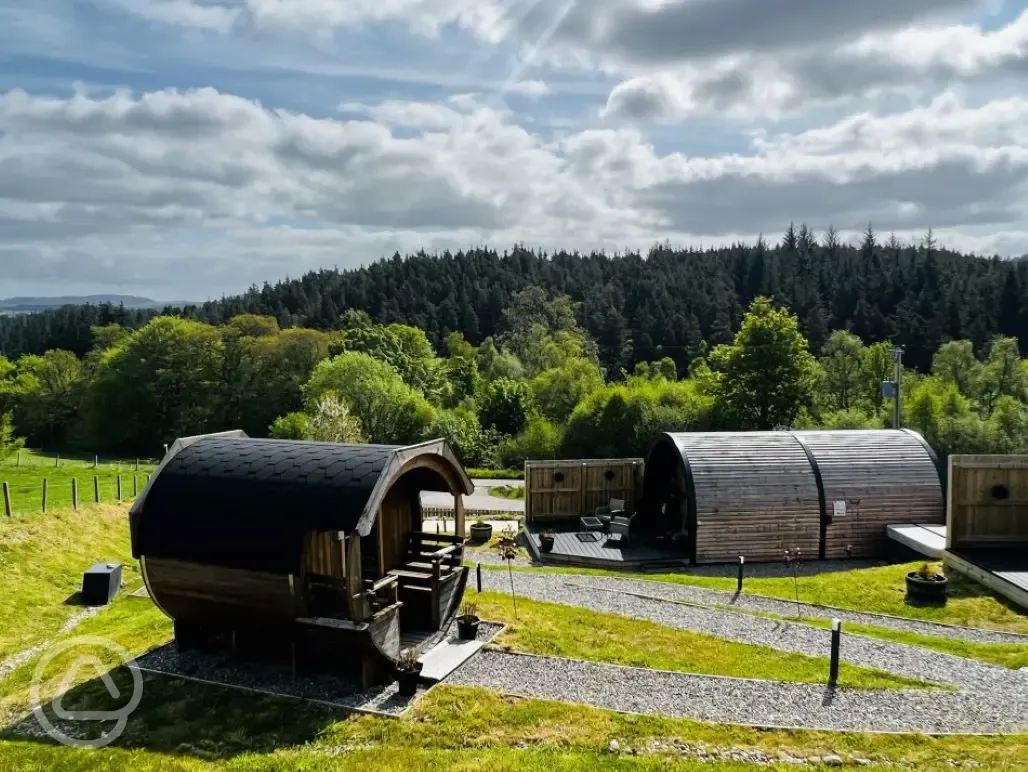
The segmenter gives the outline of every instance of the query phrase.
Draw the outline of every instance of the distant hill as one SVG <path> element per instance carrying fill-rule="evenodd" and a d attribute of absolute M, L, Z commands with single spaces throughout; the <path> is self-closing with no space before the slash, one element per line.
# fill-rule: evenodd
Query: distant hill
<path fill-rule="evenodd" d="M 128 295 L 106 294 L 83 296 L 37 297 L 16 297 L 0 300 L 0 313 L 14 314 L 39 312 L 64 306 L 99 305 L 103 304 L 122 305 L 127 309 L 159 309 L 167 306 L 182 307 L 191 304 L 186 301 L 156 301 L 149 298 Z"/>

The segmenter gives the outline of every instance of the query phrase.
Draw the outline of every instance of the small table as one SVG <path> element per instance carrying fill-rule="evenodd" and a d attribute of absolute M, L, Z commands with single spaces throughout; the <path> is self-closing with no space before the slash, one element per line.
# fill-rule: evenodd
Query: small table
<path fill-rule="evenodd" d="M 599 518 L 591 516 L 585 516 L 580 518 L 580 526 L 583 532 L 601 532 L 605 531 L 603 522 Z"/>

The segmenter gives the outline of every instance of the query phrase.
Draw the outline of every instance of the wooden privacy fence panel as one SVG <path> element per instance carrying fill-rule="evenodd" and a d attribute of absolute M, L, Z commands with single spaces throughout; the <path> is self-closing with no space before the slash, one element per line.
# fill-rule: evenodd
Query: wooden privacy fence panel
<path fill-rule="evenodd" d="M 568 519 L 594 514 L 597 507 L 607 505 L 612 498 L 624 500 L 628 511 L 638 511 L 642 489 L 643 459 L 611 459 L 603 460 L 530 461 L 525 463 L 525 513 L 527 522 Z"/>
<path fill-rule="evenodd" d="M 947 535 L 949 549 L 1028 545 L 1028 456 L 1022 455 L 998 456 L 960 455 L 949 458 L 948 486 Z"/>

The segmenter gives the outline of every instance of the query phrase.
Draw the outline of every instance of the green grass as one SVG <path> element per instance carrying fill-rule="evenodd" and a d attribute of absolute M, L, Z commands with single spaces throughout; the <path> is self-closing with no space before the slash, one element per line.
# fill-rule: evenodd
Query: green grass
<path fill-rule="evenodd" d="M 905 600 L 905 574 L 920 567 L 920 562 L 821 574 L 799 578 L 799 600 L 805 603 L 921 620 L 938 623 L 1022 633 L 1028 633 L 1028 616 L 980 585 L 958 574 L 950 573 L 950 597 L 945 607 L 909 605 Z M 736 579 L 677 574 L 627 575 L 634 578 L 734 592 L 736 588 Z M 744 593 L 794 601 L 796 596 L 792 578 L 753 578 L 745 579 Z M 626 573 L 596 569 L 574 568 L 547 568 L 515 566 L 513 570 L 535 573 L 572 574 L 626 578 Z"/>
<path fill-rule="evenodd" d="M 826 683 L 829 664 L 828 659 L 778 651 L 769 647 L 730 642 L 708 635 L 666 627 L 647 621 L 521 598 L 517 601 L 518 615 L 514 618 L 511 596 L 493 592 L 469 593 L 464 598 L 475 604 L 481 617 L 504 622 L 510 626 L 495 643 L 511 651 L 588 660 L 621 665 L 713 675 L 810 683 Z M 845 664 L 841 669 L 840 686 L 855 688 L 907 688 L 928 686 L 924 682 L 905 678 L 874 669 Z"/>
<path fill-rule="evenodd" d="M 291 700 L 255 695 L 158 676 L 146 676 L 142 702 L 116 744 L 101 751 L 77 750 L 0 731 L 0 770 L 209 770 L 319 770 L 323 769 L 536 771 L 613 769 L 656 770 L 695 768 L 696 761 L 680 761 L 677 748 L 685 743 L 715 756 L 719 751 L 738 750 L 806 757 L 833 754 L 925 769 L 941 769 L 972 762 L 986 769 L 1019 768 L 1028 756 L 1028 736 L 927 738 L 923 736 L 764 730 L 661 717 L 629 715 L 549 701 L 510 698 L 478 689 L 438 686 L 401 720 L 350 716 Z M 7 580 L 0 601 L 2 645 L 22 649 L 41 637 L 56 636 L 55 623 L 71 612 L 62 599 L 78 583 L 79 558 L 128 557 L 126 507 L 104 506 L 76 513 L 59 513 L 56 518 L 23 518 L 0 524 L 0 552 Z M 583 648 L 605 657 L 639 657 L 632 646 L 619 653 L 625 636 L 643 635 L 649 656 L 651 638 L 632 622 L 590 614 L 573 624 L 545 604 L 519 601 L 519 619 L 507 643 L 550 647 L 546 654 Z M 171 638 L 171 623 L 146 599 L 125 596 L 66 636 L 101 635 L 138 654 Z M 0 682 L 0 718 L 5 726 L 29 716 L 29 684 L 37 658 L 32 658 Z M 101 682 L 85 667 L 65 700 L 65 707 L 110 710 L 125 700 L 113 702 Z M 654 649 L 654 661 L 668 665 L 701 656 L 674 631 Z M 51 663 L 44 698 L 52 698 L 72 657 L 82 652 L 66 652 Z M 475 596 L 483 616 L 502 616 L 505 595 Z M 15 602 L 41 580 L 47 589 L 29 603 Z M 619 740 L 623 755 L 613 756 L 607 751 L 611 739 Z M 111 674 L 123 688 L 129 681 L 121 668 Z M 533 643 L 516 643 L 527 623 Z M 703 769 L 743 768 L 704 762 Z M 56 529 L 35 530 L 41 522 L 55 523 Z M 732 657 L 711 667 L 734 666 Z"/>
<path fill-rule="evenodd" d="M 4 584 L 0 599 L 0 660 L 53 636 L 80 607 L 66 603 L 81 587 L 82 573 L 92 564 L 99 561 L 125 562 L 124 580 L 131 582 L 140 578 L 135 563 L 131 559 L 128 532 L 127 505 L 100 505 L 86 507 L 77 511 L 65 510 L 39 515 L 0 520 L 0 571 Z"/>
<path fill-rule="evenodd" d="M 524 486 L 499 486 L 501 487 L 490 488 L 488 492 L 490 496 L 510 500 L 523 500 L 526 494 Z"/>
<path fill-rule="evenodd" d="M 20 466 L 16 454 L 0 464 L 0 482 L 8 482 L 11 491 L 12 507 L 15 514 L 33 514 L 42 512 L 42 491 L 44 478 L 48 483 L 48 511 L 70 508 L 72 504 L 72 478 L 77 480 L 80 505 L 95 502 L 94 476 L 98 481 L 101 502 L 115 502 L 117 497 L 117 478 L 121 475 L 123 499 L 127 500 L 132 497 L 134 476 L 140 491 L 145 484 L 147 477 L 156 468 L 152 462 L 140 460 L 138 472 L 134 460 L 101 461 L 95 470 L 93 458 L 58 458 L 27 450 L 22 452 Z"/>
<path fill-rule="evenodd" d="M 466 470 L 469 476 L 476 479 L 515 480 L 524 480 L 524 469 L 499 469 L 477 468 L 467 468 Z"/>

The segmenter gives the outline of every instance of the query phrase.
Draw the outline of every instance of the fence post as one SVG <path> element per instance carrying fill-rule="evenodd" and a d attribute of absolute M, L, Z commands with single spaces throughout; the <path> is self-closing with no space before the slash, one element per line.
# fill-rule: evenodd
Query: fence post
<path fill-rule="evenodd" d="M 140 467 L 139 460 L 138 456 L 135 460 L 135 467 L 134 471 L 138 472 Z"/>
<path fill-rule="evenodd" d="M 838 682 L 841 632 L 841 621 L 838 619 L 832 619 L 830 672 L 828 685 L 832 688 L 836 688 Z"/>
<path fill-rule="evenodd" d="M 136 498 L 138 495 L 138 479 L 136 475 L 133 475 L 133 498 Z"/>
<path fill-rule="evenodd" d="M 78 510 L 78 487 L 77 478 L 73 477 L 71 481 L 72 483 L 72 502 L 73 510 Z"/>
<path fill-rule="evenodd" d="M 120 502 L 122 501 L 122 478 L 120 474 L 116 478 L 117 501 Z"/>
<path fill-rule="evenodd" d="M 55 458 L 55 468 L 59 468 L 60 466 L 60 456 L 58 453 Z"/>
<path fill-rule="evenodd" d="M 98 476 L 94 475 L 93 479 L 94 485 L 94 499 L 95 503 L 100 503 L 99 485 Z"/>
<path fill-rule="evenodd" d="M 42 483 L 42 511 L 44 514 L 47 512 L 48 494 L 48 482 L 47 478 L 43 478 Z"/>
<path fill-rule="evenodd" d="M 12 515 L 12 505 L 11 501 L 9 483 L 5 481 L 2 486 L 4 502 L 5 514 L 9 519 Z"/>
<path fill-rule="evenodd" d="M 17 452 L 16 465 L 16 467 L 20 468 L 22 459 L 22 451 L 20 448 Z"/>
<path fill-rule="evenodd" d="M 95 455 L 94 458 L 94 467 L 92 468 L 97 469 L 98 467 L 98 455 Z"/>

